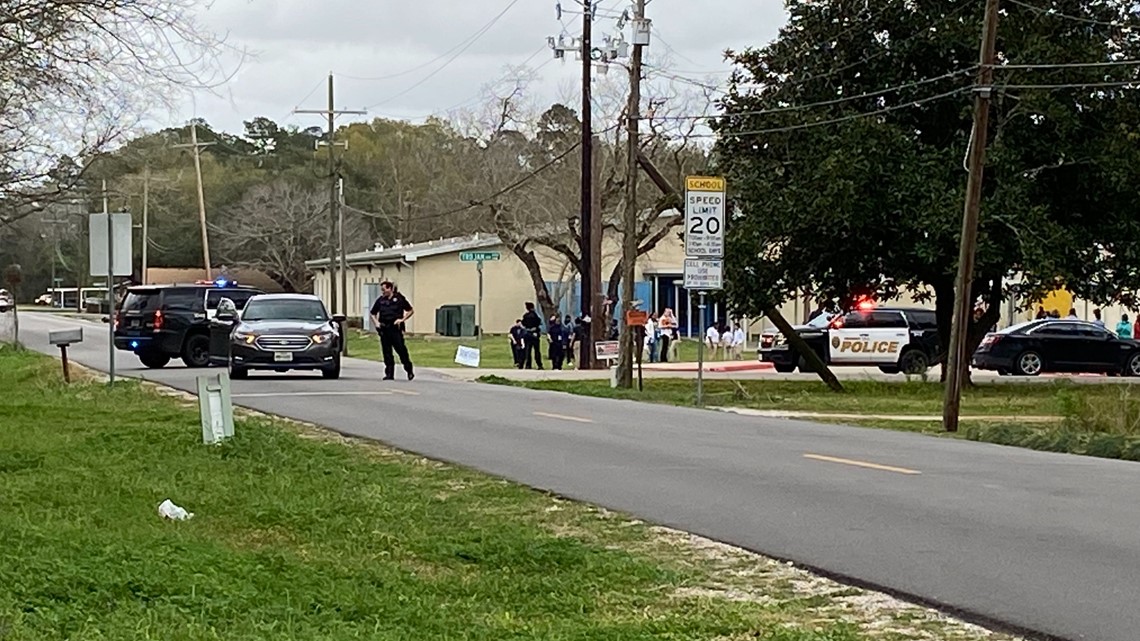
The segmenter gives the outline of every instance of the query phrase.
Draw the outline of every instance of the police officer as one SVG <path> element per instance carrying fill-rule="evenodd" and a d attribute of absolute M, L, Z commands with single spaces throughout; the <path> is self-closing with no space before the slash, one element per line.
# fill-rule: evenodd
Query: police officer
<path fill-rule="evenodd" d="M 385 367 L 385 375 L 383 380 L 394 380 L 394 368 L 393 349 L 399 358 L 409 381 L 414 379 L 413 365 L 408 353 L 403 334 L 406 320 L 415 313 L 408 299 L 398 292 L 393 282 L 385 281 L 381 283 L 381 295 L 373 304 L 370 311 L 371 318 L 380 338 Z"/>
<path fill-rule="evenodd" d="M 525 346 L 525 369 L 532 369 L 532 362 L 536 362 L 538 370 L 543 370 L 543 365 L 540 347 L 542 330 L 542 320 L 536 311 L 534 303 L 528 302 L 525 305 L 526 311 L 522 318 L 522 324 L 526 331 L 524 342 Z"/>

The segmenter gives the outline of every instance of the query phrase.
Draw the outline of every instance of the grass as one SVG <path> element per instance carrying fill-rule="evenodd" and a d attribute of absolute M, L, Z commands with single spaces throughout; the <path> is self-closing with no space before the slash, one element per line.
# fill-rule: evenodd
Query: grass
<path fill-rule="evenodd" d="M 957 436 L 979 441 L 1050 451 L 1140 461 L 1140 393 L 1135 385 L 1080 385 L 1062 380 L 1044 384 L 982 384 L 962 390 L 961 415 L 966 418 Z M 867 418 L 811 418 L 828 422 L 945 435 L 940 423 L 944 390 L 939 383 L 915 381 L 893 383 L 874 381 L 844 381 L 845 393 L 833 393 L 820 382 L 799 381 L 714 379 L 704 381 L 705 406 L 853 415 L 861 415 Z M 689 406 L 695 405 L 695 381 L 683 379 L 645 379 L 643 391 L 612 388 L 607 380 L 570 381 L 515 381 L 496 376 L 483 376 L 481 382 L 590 396 Z M 889 420 L 888 416 L 929 416 L 933 420 Z"/>
<path fill-rule="evenodd" d="M 129 381 L 110 389 L 98 382 L 58 383 L 57 364 L 43 356 L 0 348 L 0 488 L 0 637 L 7 641 L 60 639 L 265 640 L 430 639 L 675 640 L 763 638 L 772 641 L 837 641 L 1001 638 L 919 608 L 822 580 L 777 562 L 465 470 L 323 432 L 308 426 L 242 412 L 233 439 L 218 446 L 202 446 L 196 410 L 190 402 Z M 197 515 L 185 522 L 162 521 L 155 507 L 167 497 Z"/>
<path fill-rule="evenodd" d="M 454 362 L 457 346 L 462 345 L 474 348 L 477 344 L 474 337 L 457 338 L 428 335 L 418 335 L 406 337 L 410 355 L 417 366 L 437 368 L 455 368 L 462 367 Z M 509 369 L 514 367 L 508 339 L 505 335 L 485 335 L 483 349 L 481 356 L 481 367 L 487 369 Z M 378 339 L 374 333 L 352 330 L 349 335 L 349 354 L 354 357 L 376 360 L 381 358 Z M 697 362 L 697 347 L 694 341 L 686 340 L 681 343 L 678 354 L 682 362 Z M 547 360 L 545 338 L 542 355 L 545 364 Z"/>

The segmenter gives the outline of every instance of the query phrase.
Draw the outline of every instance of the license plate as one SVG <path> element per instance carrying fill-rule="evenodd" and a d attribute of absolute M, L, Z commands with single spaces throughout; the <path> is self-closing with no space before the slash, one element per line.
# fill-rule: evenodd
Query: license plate
<path fill-rule="evenodd" d="M 274 362 L 291 362 L 293 359 L 293 354 L 290 352 L 282 352 L 274 352 Z"/>
<path fill-rule="evenodd" d="M 133 328 L 139 327 L 142 320 L 138 319 L 134 319 L 130 321 L 129 326 Z"/>

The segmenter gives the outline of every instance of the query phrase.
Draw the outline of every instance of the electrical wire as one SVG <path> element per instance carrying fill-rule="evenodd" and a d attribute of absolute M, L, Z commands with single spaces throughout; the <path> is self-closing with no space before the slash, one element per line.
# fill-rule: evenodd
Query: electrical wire
<path fill-rule="evenodd" d="M 1027 70 L 1050 69 L 1087 68 L 1092 68 L 1116 66 L 1131 66 L 1140 65 L 1140 60 L 1130 59 L 1097 62 L 1057 63 L 1035 64 L 1009 64 L 995 65 L 994 69 L 999 72 L 1006 69 L 1022 69 Z"/>
<path fill-rule="evenodd" d="M 1063 13 L 1051 8 L 1044 8 L 1019 0 L 1007 0 L 1012 4 L 1034 11 L 1042 15 L 1052 16 L 1073 21 L 1097 25 L 1119 28 L 1126 26 L 1114 21 L 1111 22 L 1067 14 Z"/>
<path fill-rule="evenodd" d="M 512 8 L 521 0 L 512 0 L 500 12 L 461 47 L 456 51 L 440 66 L 404 90 L 366 108 L 368 110 L 388 103 L 409 93 L 424 84 L 452 63 L 492 28 Z"/>
<path fill-rule="evenodd" d="M 692 134 L 692 137 L 704 138 L 715 137 L 731 137 L 748 136 L 795 131 L 841 123 L 915 107 L 924 104 L 947 98 L 970 91 L 973 87 L 963 87 L 951 91 L 920 99 L 914 100 L 873 111 L 860 113 L 816 122 L 764 129 L 743 131 L 723 131 L 706 134 Z"/>
<path fill-rule="evenodd" d="M 654 120 L 698 120 L 711 118 L 745 116 L 754 116 L 801 111 L 844 103 L 851 101 L 875 97 L 960 76 L 967 76 L 972 72 L 977 69 L 978 65 L 969 67 L 945 74 L 854 96 L 850 96 L 801 105 L 760 110 L 733 112 L 728 112 L 716 115 L 695 115 L 661 116 Z"/>
<path fill-rule="evenodd" d="M 1102 88 L 1125 87 L 1132 86 L 1140 88 L 1140 79 L 1123 81 L 1109 82 L 1078 83 L 1056 84 L 1016 85 L 998 85 L 997 88 L 1001 90 L 1046 90 L 1069 89 L 1091 89 Z"/>

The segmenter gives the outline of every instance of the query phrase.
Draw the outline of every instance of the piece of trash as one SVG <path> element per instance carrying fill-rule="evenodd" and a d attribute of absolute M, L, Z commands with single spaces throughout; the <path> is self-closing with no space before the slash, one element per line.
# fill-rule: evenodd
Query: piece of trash
<path fill-rule="evenodd" d="M 158 511 L 161 516 L 168 519 L 181 521 L 194 517 L 193 513 L 188 512 L 183 508 L 178 506 L 168 499 L 162 502 L 158 507 Z"/>

